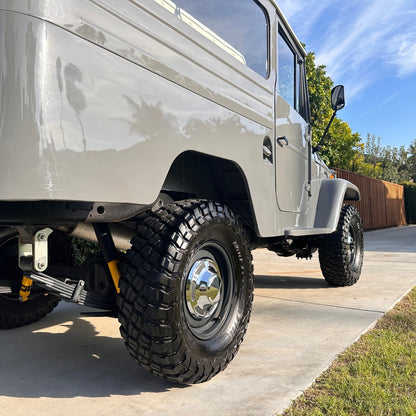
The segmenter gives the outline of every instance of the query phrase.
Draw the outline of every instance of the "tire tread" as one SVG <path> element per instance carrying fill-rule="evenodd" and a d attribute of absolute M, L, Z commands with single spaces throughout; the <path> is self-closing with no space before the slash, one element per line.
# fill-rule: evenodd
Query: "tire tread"
<path fill-rule="evenodd" d="M 22 303 L 16 300 L 11 300 L 4 297 L 0 297 L 0 329 L 11 329 L 27 325 L 34 322 L 37 322 L 53 310 L 59 304 L 59 299 L 51 295 L 45 294 L 33 299 L 30 299 L 26 302 Z"/>
<path fill-rule="evenodd" d="M 323 242 L 319 249 L 319 260 L 322 273 L 326 281 L 333 286 L 350 286 L 356 283 L 360 277 L 362 262 L 362 252 L 363 248 L 362 241 L 362 221 L 356 208 L 351 205 L 343 205 L 341 211 L 337 229 L 335 232 L 325 237 Z M 358 227 L 361 232 L 360 240 L 355 243 L 360 244 L 359 253 L 359 258 L 353 268 L 350 267 L 348 259 L 348 251 L 345 242 L 347 238 L 351 221 L 355 217 L 357 220 Z"/>
<path fill-rule="evenodd" d="M 177 202 L 152 213 L 142 221 L 137 234 L 132 240 L 132 248 L 127 253 L 127 261 L 122 266 L 122 277 L 120 281 L 120 294 L 117 300 L 121 333 L 129 352 L 141 366 L 156 375 L 180 383 L 197 383 L 206 381 L 225 368 L 235 355 L 241 343 L 247 328 L 251 309 L 253 286 L 251 255 L 246 238 L 244 238 L 245 252 L 250 258 L 250 299 L 246 307 L 248 311 L 236 336 L 234 345 L 218 359 L 198 359 L 190 352 L 178 333 L 177 299 L 175 274 L 191 240 L 207 223 L 218 218 L 230 226 L 241 236 L 245 235 L 243 227 L 239 224 L 231 210 L 220 204 L 203 200 L 190 200 Z"/>

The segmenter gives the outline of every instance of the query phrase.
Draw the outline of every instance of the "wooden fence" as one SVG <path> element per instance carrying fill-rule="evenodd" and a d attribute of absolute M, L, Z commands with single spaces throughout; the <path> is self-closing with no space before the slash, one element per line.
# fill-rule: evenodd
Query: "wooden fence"
<path fill-rule="evenodd" d="M 346 179 L 359 187 L 361 194 L 361 200 L 356 202 L 351 202 L 358 209 L 363 220 L 364 228 L 369 229 L 406 225 L 406 218 L 404 198 L 404 190 L 403 186 L 367 177 L 362 175 L 339 169 L 334 169 L 337 174 L 337 177 Z"/>

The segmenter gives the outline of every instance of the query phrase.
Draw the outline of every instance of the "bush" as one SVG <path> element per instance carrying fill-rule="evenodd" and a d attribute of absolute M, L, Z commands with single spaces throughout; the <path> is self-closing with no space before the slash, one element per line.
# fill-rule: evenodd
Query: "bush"
<path fill-rule="evenodd" d="M 415 183 L 407 182 L 401 183 L 404 187 L 405 204 L 407 221 L 408 224 L 416 224 L 416 185 Z"/>

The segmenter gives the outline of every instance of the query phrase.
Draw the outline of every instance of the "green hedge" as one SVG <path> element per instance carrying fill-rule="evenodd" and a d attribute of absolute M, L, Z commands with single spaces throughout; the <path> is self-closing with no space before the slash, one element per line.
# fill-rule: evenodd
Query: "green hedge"
<path fill-rule="evenodd" d="M 416 224 L 416 183 L 407 182 L 401 183 L 404 187 L 405 205 L 406 211 L 406 215 L 408 224 Z"/>

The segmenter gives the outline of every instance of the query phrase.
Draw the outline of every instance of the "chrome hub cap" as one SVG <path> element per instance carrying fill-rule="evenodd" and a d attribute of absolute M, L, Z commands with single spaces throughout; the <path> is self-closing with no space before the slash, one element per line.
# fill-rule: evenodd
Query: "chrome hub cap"
<path fill-rule="evenodd" d="M 215 312 L 223 294 L 223 284 L 219 268 L 215 261 L 211 259 L 202 259 L 195 262 L 188 275 L 186 287 L 186 297 L 187 307 L 189 312 L 193 318 L 198 320 L 210 318 Z"/>
<path fill-rule="evenodd" d="M 353 235 L 351 233 L 351 229 L 348 233 L 347 241 L 348 253 L 350 263 L 353 263 L 355 259 L 355 243 Z"/>

